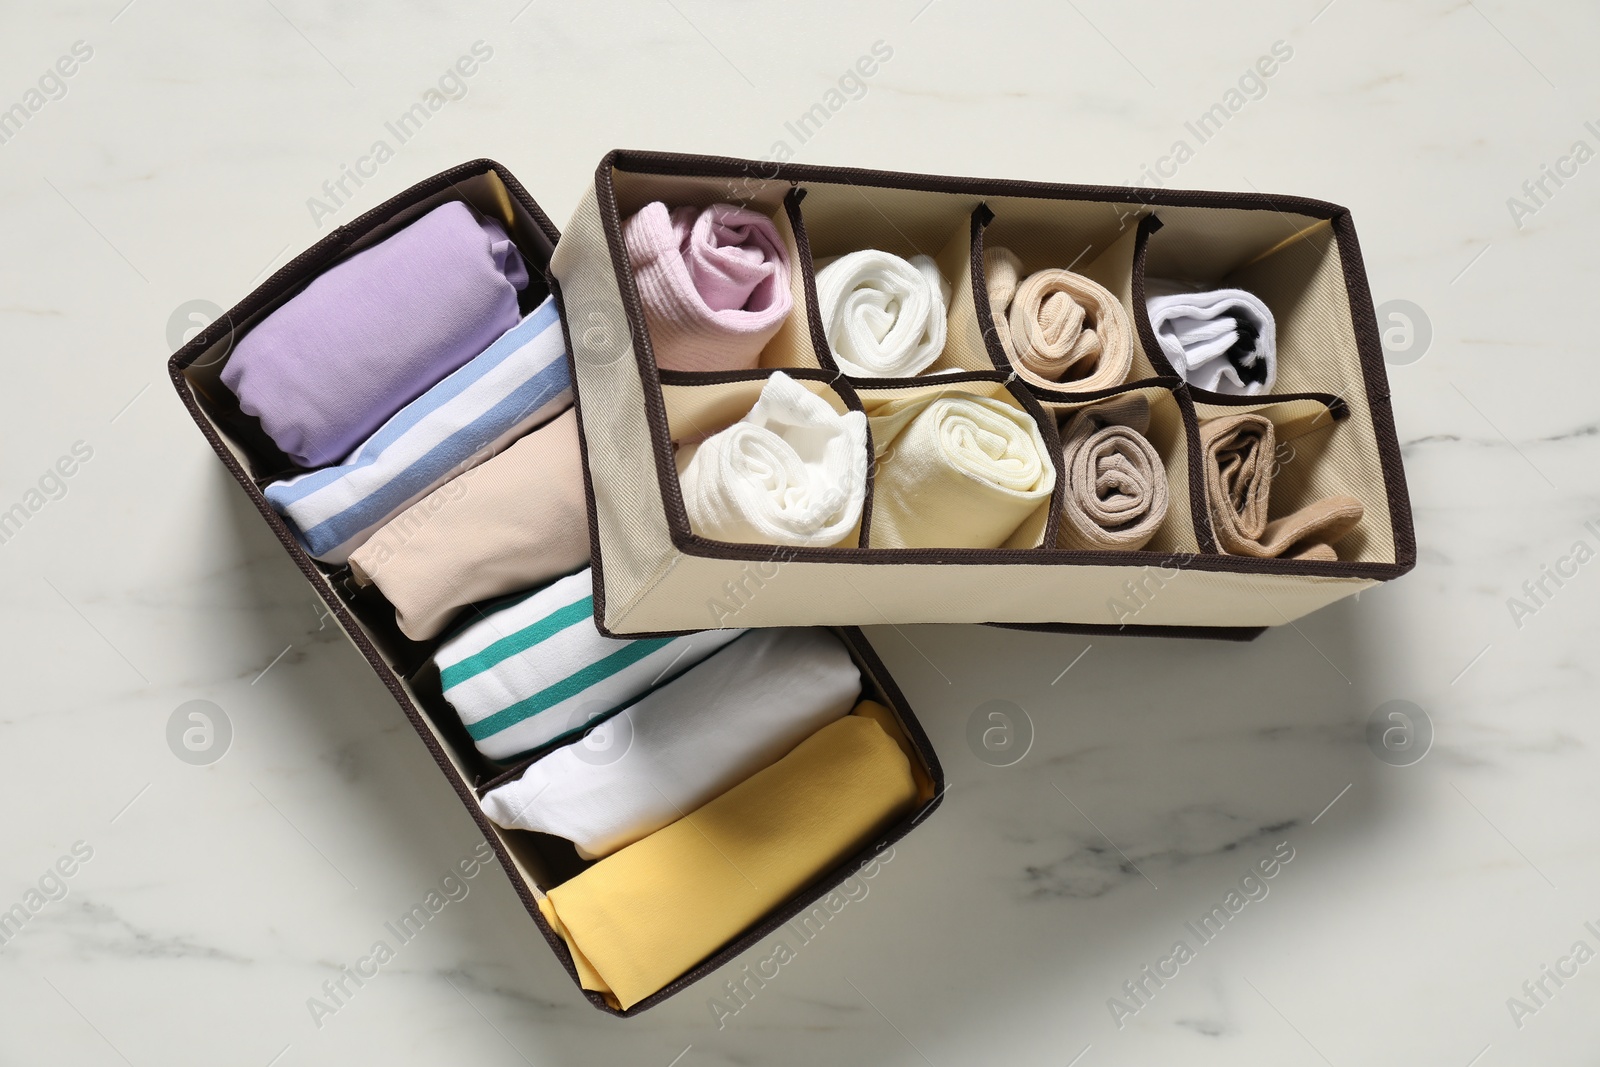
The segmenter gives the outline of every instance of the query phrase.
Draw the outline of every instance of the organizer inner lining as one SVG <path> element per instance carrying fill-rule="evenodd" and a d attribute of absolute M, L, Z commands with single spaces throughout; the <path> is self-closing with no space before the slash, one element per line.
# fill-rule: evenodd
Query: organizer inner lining
<path fill-rule="evenodd" d="M 1342 561 L 1393 562 L 1395 546 L 1385 487 L 1337 244 L 1328 220 L 1265 209 L 1162 207 L 1154 211 L 1164 225 L 1148 238 L 1147 274 L 1253 291 L 1273 310 L 1278 328 L 1278 380 L 1273 393 L 1318 392 L 1343 397 L 1352 417 L 1324 426 L 1318 438 L 1280 449 L 1287 457 L 1274 484 L 1275 513 L 1321 496 L 1346 493 L 1362 500 L 1366 513 L 1359 527 L 1336 547 Z M 1145 205 L 1013 196 L 990 197 L 808 181 L 796 209 L 810 252 L 818 260 L 863 248 L 933 256 L 953 290 L 969 284 L 973 236 L 986 248 L 1006 246 L 1019 256 L 1027 273 L 1050 266 L 1072 268 L 1109 288 L 1137 323 L 1146 313 L 1133 305 L 1133 273 L 1139 220 L 1153 209 Z M 622 216 L 655 198 L 671 204 L 708 204 L 734 191 L 773 215 L 795 260 L 793 312 L 762 358 L 762 366 L 820 366 L 808 329 L 804 273 L 815 273 L 805 260 L 783 203 L 789 183 L 740 178 L 701 178 L 614 172 Z M 1169 517 L 1147 550 L 1183 553 L 1198 551 L 1188 482 L 1191 465 L 1179 404 L 1152 399 L 1154 443 L 1165 460 L 1170 492 Z M 995 371 L 1003 375 L 973 313 L 974 295 L 955 292 L 946 351 L 929 370 Z M 692 389 L 674 386 L 663 391 L 674 438 L 682 436 L 687 422 L 729 424 L 753 387 L 711 386 L 716 415 L 700 415 L 712 402 Z M 1162 373 L 1147 354 L 1135 329 L 1132 383 Z M 1032 389 L 1058 416 L 1078 401 Z M 1042 546 L 1042 527 L 1031 526 L 1007 547 Z M 851 378 L 865 400 L 878 385 L 873 379 Z M 993 216 L 975 230 L 972 213 L 981 206 Z"/>

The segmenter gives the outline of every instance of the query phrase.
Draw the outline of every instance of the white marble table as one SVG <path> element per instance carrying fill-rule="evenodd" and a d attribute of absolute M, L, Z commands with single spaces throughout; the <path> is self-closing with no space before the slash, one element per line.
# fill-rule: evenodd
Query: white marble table
<path fill-rule="evenodd" d="M 0 146 L 4 354 L 0 511 L 23 502 L 29 519 L 0 546 L 5 698 L 0 716 L 0 907 L 41 905 L 0 949 L 0 1062 L 23 1064 L 939 1064 L 1594 1064 L 1600 964 L 1570 958 L 1576 941 L 1600 950 L 1600 837 L 1595 674 L 1600 564 L 1586 562 L 1534 604 L 1523 591 L 1581 543 L 1600 549 L 1595 310 L 1600 107 L 1592 4 L 1324 2 L 1129 7 L 1110 3 L 814 5 L 667 0 L 617 7 L 529 2 L 316 5 L 305 0 L 99 0 L 11 10 L 0 38 L 0 108 L 23 105 Z M 869 889 L 719 1028 L 709 982 L 628 1023 L 603 1016 L 580 999 L 496 869 L 488 872 L 335 1012 L 314 1021 L 307 1003 L 479 839 L 391 699 L 333 627 L 181 410 L 162 367 L 192 308 L 229 304 L 318 235 L 429 173 L 483 154 L 507 163 L 559 223 L 609 147 L 769 156 L 779 144 L 803 161 L 1087 182 L 1127 182 L 1158 166 L 1167 186 L 1299 192 L 1353 208 L 1377 302 L 1410 301 L 1432 327 L 1390 369 L 1421 548 L 1414 574 L 1245 645 L 1032 635 L 963 627 L 870 631 L 942 752 L 953 786 L 944 808 L 899 847 Z M 966 744 L 968 716 L 992 699 L 1027 708 L 1035 733 L 1028 755 L 1008 768 L 981 763 Z M 1422 708 L 1435 739 L 1420 763 L 1393 767 L 1366 743 L 1368 718 L 1393 699 Z M 197 699 L 220 707 L 232 729 L 224 759 L 199 767 L 175 758 L 166 731 L 175 709 Z M 802 142 L 791 126 L 880 40 L 893 55 Z M 1292 51 L 1203 144 L 1184 125 L 1220 101 L 1277 41 Z M 403 144 L 387 128 L 477 44 L 491 53 Z M 1253 868 L 1276 853 L 1275 875 L 1209 944 L 1188 930 Z M 1194 958 L 1162 963 L 1180 939 Z"/>

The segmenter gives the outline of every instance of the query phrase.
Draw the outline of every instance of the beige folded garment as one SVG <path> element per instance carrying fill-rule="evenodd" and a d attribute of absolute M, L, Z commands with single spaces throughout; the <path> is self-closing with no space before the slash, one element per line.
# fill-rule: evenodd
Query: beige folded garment
<path fill-rule="evenodd" d="M 1088 278 L 1064 269 L 1050 268 L 1022 277 L 1022 261 L 1007 248 L 997 247 L 984 252 L 985 278 L 998 340 L 1019 377 L 1036 386 L 1086 391 L 1109 388 L 1126 382 L 1132 369 L 1133 327 L 1128 311 L 1111 291 Z"/>
<path fill-rule="evenodd" d="M 539 585 L 580 568 L 589 558 L 586 507 L 575 411 L 570 409 L 498 455 L 452 479 L 379 529 L 349 560 L 354 577 L 363 584 L 375 584 L 395 608 L 399 628 L 415 641 L 437 636 L 461 606 Z"/>
<path fill-rule="evenodd" d="M 1150 401 L 1144 394 L 1131 393 L 1076 411 L 1063 426 L 1063 459 L 1061 475 L 1065 480 L 1063 512 L 1057 540 L 1059 547 L 1106 550 L 1131 550 L 1141 548 L 1151 539 L 1166 517 L 1169 504 L 1168 481 L 1161 457 L 1144 434 L 1149 431 Z"/>
<path fill-rule="evenodd" d="M 1049 500 L 1057 476 L 1038 426 L 1027 412 L 999 400 L 962 393 L 941 393 L 893 400 L 874 409 L 868 420 L 878 462 L 869 531 L 869 546 L 888 548 L 939 547 L 991 548 L 1005 546 L 1021 526 Z"/>
<path fill-rule="evenodd" d="M 1339 557 L 1331 546 L 1350 532 L 1361 519 L 1365 509 L 1359 499 L 1342 495 L 1321 499 L 1279 519 L 1268 520 L 1271 483 L 1276 471 L 1276 431 L 1272 420 L 1254 412 L 1214 418 L 1200 424 L 1202 464 L 1210 513 L 1221 552 L 1260 558 L 1282 558 L 1333 561 Z"/>

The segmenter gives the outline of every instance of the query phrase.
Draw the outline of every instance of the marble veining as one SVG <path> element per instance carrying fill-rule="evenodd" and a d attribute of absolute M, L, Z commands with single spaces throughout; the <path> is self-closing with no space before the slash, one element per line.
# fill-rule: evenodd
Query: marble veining
<path fill-rule="evenodd" d="M 766 1065 L 1522 1064 L 1593 1064 L 1600 967 L 1526 991 L 1600 921 L 1595 644 L 1600 567 L 1584 565 L 1512 610 L 1600 515 L 1593 300 L 1600 171 L 1585 165 L 1526 213 L 1507 206 L 1600 115 L 1593 6 L 1236 0 L 1220 5 L 731 4 L 721 0 L 628 5 L 273 3 L 238 8 L 178 0 L 76 0 L 12 15 L 3 43 L 5 107 L 80 40 L 94 55 L 0 144 L 5 374 L 0 501 L 17 501 L 78 440 L 94 458 L 0 550 L 0 793 L 9 816 L 0 832 L 0 1063 L 305 1065 L 347 1063 Z M 414 181 L 471 157 L 499 158 L 560 224 L 613 146 L 766 157 L 780 140 L 799 161 L 1110 184 L 1141 174 L 1277 40 L 1294 55 L 1166 184 L 1303 193 L 1352 208 L 1377 304 L 1406 300 L 1428 319 L 1428 345 L 1390 354 L 1389 379 L 1421 549 L 1415 573 L 1241 645 L 910 626 L 868 630 L 945 761 L 951 793 L 850 905 L 762 986 L 729 993 L 738 964 L 630 1023 L 604 1017 L 581 1000 L 498 869 L 487 869 L 367 983 L 319 1015 L 309 1005 L 479 838 L 408 724 L 217 463 L 165 382 L 164 358 L 183 338 L 189 301 L 227 307 L 304 246 Z M 307 205 L 475 40 L 494 60 L 329 216 Z M 987 765 L 967 745 L 968 716 L 995 698 L 1025 709 L 1032 747 L 1011 767 Z M 209 766 L 181 762 L 165 740 L 173 711 L 198 699 L 225 714 L 232 739 Z M 802 142 L 787 131 L 876 40 L 894 52 L 863 90 Z M 1392 700 L 1420 710 L 1432 745 L 1410 766 L 1382 760 L 1368 724 Z M 1192 931 L 1233 892 L 1245 903 L 1206 938 Z M 1147 979 L 1182 941 L 1193 955 L 1159 984 Z M 1271 856 L 1293 852 L 1271 878 L 1245 882 Z M 768 959 L 781 931 L 739 962 Z"/>

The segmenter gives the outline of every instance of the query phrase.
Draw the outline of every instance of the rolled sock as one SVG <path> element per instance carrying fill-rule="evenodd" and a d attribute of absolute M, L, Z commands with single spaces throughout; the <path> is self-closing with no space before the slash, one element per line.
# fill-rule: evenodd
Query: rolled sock
<path fill-rule="evenodd" d="M 220 376 L 237 397 L 242 411 L 259 419 L 265 432 L 296 464 L 313 469 L 340 460 L 398 410 L 478 354 L 519 321 L 517 293 L 528 285 L 528 272 L 514 244 L 498 223 L 478 216 L 458 200 L 440 206 L 387 239 L 331 267 L 240 338 Z"/>
<path fill-rule="evenodd" d="M 560 323 L 550 298 L 473 359 L 400 410 L 341 464 L 273 483 L 263 491 L 271 505 L 289 520 L 309 554 L 328 563 L 342 563 L 383 524 L 448 480 L 498 452 L 528 430 L 545 422 L 571 404 L 571 388 Z"/>
<path fill-rule="evenodd" d="M 837 367 L 847 375 L 862 377 L 904 377 L 919 374 L 938 358 L 945 346 L 950 289 L 931 257 L 919 254 L 908 260 L 884 251 L 867 249 L 847 254 L 828 262 L 817 271 L 815 281 L 825 336 Z"/>
<path fill-rule="evenodd" d="M 575 410 L 569 409 L 544 426 L 536 429 L 493 458 L 449 481 L 385 524 L 348 558 L 357 582 L 376 585 L 395 609 L 397 624 L 408 637 L 418 641 L 437 636 L 461 606 L 542 585 L 579 567 L 590 558 L 586 506 Z"/>
<path fill-rule="evenodd" d="M 676 458 L 685 506 L 694 533 L 719 540 L 802 546 L 834 546 L 852 532 L 861 518 L 867 472 L 866 417 L 860 412 L 837 413 L 832 406 L 781 372 L 775 372 L 765 383 L 756 405 L 743 419 L 699 443 L 682 446 Z"/>
<path fill-rule="evenodd" d="M 1062 429 L 1063 457 L 1061 475 L 1065 482 L 1063 513 L 1057 541 L 1062 548 L 1134 550 L 1145 546 L 1165 520 L 1169 504 L 1168 480 L 1160 455 L 1145 436 L 1151 417 L 1148 397 L 1134 393 L 1076 411 Z"/>
<path fill-rule="evenodd" d="M 985 251 L 985 273 L 992 315 L 1002 348 L 1019 376 L 1033 385 L 1091 392 L 1125 383 L 1132 369 L 1133 329 L 1127 310 L 1114 294 L 1094 280 L 1061 268 L 1042 269 L 1023 278 L 1021 260 L 1007 248 L 999 247 Z"/>
<path fill-rule="evenodd" d="M 725 203 L 668 210 L 662 202 L 652 202 L 623 224 L 623 235 L 644 310 L 657 365 L 662 369 L 707 371 L 756 367 L 762 350 L 791 310 L 788 254 L 772 221 L 760 212 Z"/>
<path fill-rule="evenodd" d="M 878 459 L 869 540 L 872 547 L 1001 547 L 1025 521 L 1050 499 L 1057 475 L 1038 427 L 1029 414 L 1001 401 L 962 393 L 944 393 L 891 401 L 875 409 L 868 421 Z"/>
<path fill-rule="evenodd" d="M 1164 356 L 1181 378 L 1199 388 L 1230 395 L 1258 395 L 1272 391 L 1276 375 L 1276 343 L 1274 315 L 1255 295 L 1241 289 L 1221 289 L 1203 292 L 1186 291 L 1179 283 L 1154 279 L 1147 282 L 1147 306 L 1151 324 Z"/>
<path fill-rule="evenodd" d="M 592 573 L 586 568 L 476 620 L 443 643 L 434 655 L 444 696 L 462 720 L 480 753 L 493 760 L 506 760 L 583 729 L 589 723 L 631 703 L 655 686 L 697 663 L 745 631 L 728 628 L 672 638 L 617 639 L 600 634 L 593 621 Z"/>
<path fill-rule="evenodd" d="M 1202 466 L 1212 524 L 1223 553 L 1261 558 L 1284 558 L 1332 561 L 1338 558 L 1332 546 L 1352 530 L 1364 515 L 1364 506 L 1358 498 L 1340 495 L 1319 500 L 1283 517 L 1269 520 L 1270 491 L 1277 461 L 1275 427 L 1270 419 L 1257 413 L 1242 413 L 1208 420 L 1200 424 Z"/>
<path fill-rule="evenodd" d="M 879 724 L 866 716 L 848 715 L 827 724 L 785 756 L 684 817 L 599 862 L 548 892 L 539 902 L 542 915 L 571 951 L 581 984 L 626 1009 L 659 990 L 756 923 L 797 892 L 862 849 L 913 807 L 917 794 L 907 758 Z"/>
<path fill-rule="evenodd" d="M 573 841 L 584 859 L 605 856 L 669 824 L 776 761 L 825 724 L 848 713 L 861 693 L 860 673 L 841 641 L 824 629 L 777 629 L 750 632 L 596 727 L 591 737 L 604 733 L 601 748 L 589 747 L 588 738 L 558 749 L 532 764 L 521 777 L 484 795 L 482 808 L 498 826 L 549 833 Z"/>

